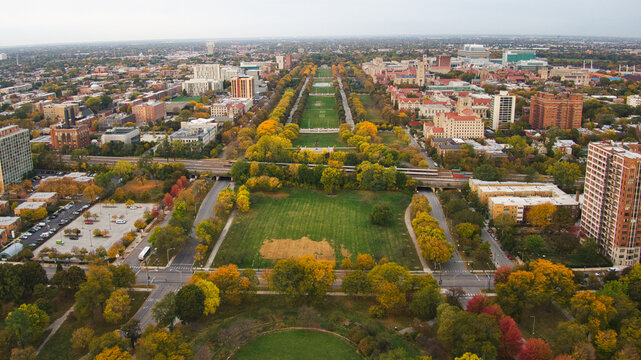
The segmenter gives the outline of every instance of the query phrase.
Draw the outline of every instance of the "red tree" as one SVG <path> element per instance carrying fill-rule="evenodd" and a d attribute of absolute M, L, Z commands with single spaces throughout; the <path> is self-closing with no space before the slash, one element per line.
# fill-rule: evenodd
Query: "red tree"
<path fill-rule="evenodd" d="M 507 282 L 508 278 L 512 271 L 512 267 L 508 266 L 500 266 L 495 272 L 494 282 L 497 283 L 503 283 Z"/>
<path fill-rule="evenodd" d="M 171 188 L 170 192 L 171 196 L 176 197 L 177 197 L 180 192 L 182 189 L 179 184 L 174 184 Z"/>
<path fill-rule="evenodd" d="M 173 207 L 173 202 L 174 204 L 173 197 L 168 193 L 164 195 L 163 203 L 165 206 L 165 207 L 169 208 Z"/>
<path fill-rule="evenodd" d="M 537 338 L 531 338 L 526 341 L 524 346 L 518 356 L 517 360 L 552 360 L 553 356 L 552 352 L 548 344 L 544 340 Z"/>
<path fill-rule="evenodd" d="M 499 322 L 499 327 L 502 333 L 500 338 L 499 355 L 500 358 L 513 359 L 521 351 L 523 342 L 522 335 L 515 321 L 510 316 L 504 316 Z"/>
<path fill-rule="evenodd" d="M 478 314 L 488 305 L 488 301 L 486 296 L 481 294 L 477 294 L 469 300 L 466 307 L 466 311 L 471 312 Z"/>
<path fill-rule="evenodd" d="M 176 184 L 177 184 L 183 189 L 185 189 L 189 187 L 189 183 L 186 177 L 185 176 L 181 176 L 177 181 Z"/>
<path fill-rule="evenodd" d="M 505 315 L 500 306 L 496 304 L 492 304 L 485 307 L 481 312 L 481 313 L 488 314 L 494 317 L 498 320 L 502 319 Z"/>

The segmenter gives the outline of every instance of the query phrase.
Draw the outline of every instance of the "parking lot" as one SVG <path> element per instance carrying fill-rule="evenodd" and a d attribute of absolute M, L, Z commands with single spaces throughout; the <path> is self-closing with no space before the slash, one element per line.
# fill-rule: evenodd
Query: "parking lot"
<path fill-rule="evenodd" d="M 124 204 L 107 204 L 101 203 L 93 206 L 86 210 L 96 215 L 95 220 L 91 221 L 86 221 L 94 218 L 85 219 L 82 214 L 68 224 L 63 228 L 58 230 L 55 234 L 42 244 L 41 249 L 45 247 L 55 249 L 60 253 L 64 253 L 71 252 L 73 248 L 83 248 L 91 252 L 97 248 L 102 246 L 107 250 L 126 233 L 130 231 L 135 230 L 134 223 L 137 219 L 142 219 L 146 210 L 152 211 L 153 204 L 136 204 L 129 208 Z M 65 229 L 76 229 L 80 230 L 80 235 L 72 237 L 70 236 L 65 236 Z M 94 230 L 100 230 L 104 232 L 108 232 L 108 236 L 102 237 L 98 237 L 93 235 Z"/>
<path fill-rule="evenodd" d="M 55 232 L 74 219 L 82 212 L 82 208 L 90 205 L 86 202 L 82 201 L 76 201 L 71 206 L 67 205 L 59 210 L 57 214 L 53 214 L 39 222 L 45 226 L 40 226 L 36 225 L 20 236 L 20 241 L 26 246 L 34 248 L 43 243 L 47 239 L 41 235 L 47 232 Z"/>

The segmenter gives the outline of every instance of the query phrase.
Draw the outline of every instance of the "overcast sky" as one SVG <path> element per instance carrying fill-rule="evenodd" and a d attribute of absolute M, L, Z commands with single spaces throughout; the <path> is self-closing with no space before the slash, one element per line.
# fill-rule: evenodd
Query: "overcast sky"
<path fill-rule="evenodd" d="M 459 35 L 493 34 L 520 35 L 573 35 L 641 37 L 641 28 L 639 0 L 422 0 L 270 0 L 186 0 L 105 0 L 46 0 L 10 1 L 0 3 L 0 46 L 29 44 L 160 39 L 245 38 L 311 36 L 424 35 L 454 34 Z"/>

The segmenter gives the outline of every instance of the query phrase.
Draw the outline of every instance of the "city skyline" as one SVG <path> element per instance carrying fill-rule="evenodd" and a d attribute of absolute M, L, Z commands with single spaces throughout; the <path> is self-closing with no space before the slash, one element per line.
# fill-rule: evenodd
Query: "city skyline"
<path fill-rule="evenodd" d="M 53 2 L 35 1 L 27 19 L 17 16 L 7 17 L 0 25 L 0 47 L 13 46 L 70 43 L 125 41 L 239 38 L 324 37 L 479 35 L 596 36 L 641 38 L 641 25 L 635 19 L 636 13 L 632 11 L 603 11 L 601 1 L 579 1 L 556 2 L 545 0 L 534 3 L 509 2 L 504 0 L 490 0 L 483 2 L 464 0 L 454 8 L 443 2 L 406 0 L 392 5 L 381 0 L 342 2 L 332 0 L 314 4 L 310 9 L 292 0 L 284 0 L 275 5 L 251 0 L 241 3 L 193 1 L 188 8 L 177 7 L 175 3 L 164 0 L 155 2 L 153 7 L 140 1 L 127 2 L 120 0 L 112 1 L 107 8 L 89 5 L 72 0 Z M 635 5 L 631 0 L 615 0 L 609 4 L 609 9 L 624 9 Z M 3 6 L 7 14 L 22 12 L 21 5 L 10 3 Z"/>

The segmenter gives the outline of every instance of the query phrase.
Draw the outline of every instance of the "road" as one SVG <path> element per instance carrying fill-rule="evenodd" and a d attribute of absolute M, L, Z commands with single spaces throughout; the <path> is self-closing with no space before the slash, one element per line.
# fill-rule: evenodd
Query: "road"
<path fill-rule="evenodd" d="M 349 106 L 346 95 L 343 88 L 343 84 L 341 79 L 339 75 L 337 73 L 337 81 L 339 85 L 339 89 L 341 94 L 342 99 L 342 103 L 345 113 L 345 120 L 350 126 L 353 131 L 355 125 L 352 116 L 351 109 Z"/>
<path fill-rule="evenodd" d="M 493 234 L 489 233 L 488 228 L 484 227 L 481 234 L 482 240 L 484 242 L 489 242 L 491 249 L 493 261 L 496 267 L 505 266 L 514 266 L 514 262 L 508 258 L 506 254 L 501 247 L 498 241 L 494 238 Z"/>
<path fill-rule="evenodd" d="M 456 245 L 453 240 L 447 224 L 446 219 L 439 200 L 435 193 L 430 191 L 424 191 L 418 193 L 425 195 L 429 201 L 432 211 L 431 215 L 437 220 L 438 220 L 441 227 L 444 231 L 447 239 L 454 249 L 454 253 L 451 259 L 446 263 L 441 265 L 442 270 L 445 272 L 468 272 L 456 248 Z"/>
<path fill-rule="evenodd" d="M 288 124 L 292 122 L 294 113 L 295 113 L 299 105 L 302 96 L 309 81 L 311 77 L 309 75 L 306 79 L 304 84 L 300 91 L 296 100 L 291 109 L 286 123 Z"/>
<path fill-rule="evenodd" d="M 438 168 L 437 164 L 436 163 L 427 153 L 424 149 L 424 147 L 420 145 L 414 136 L 412 136 L 408 128 L 407 127 L 403 127 L 404 130 L 409 138 L 410 138 L 411 142 L 410 144 L 415 147 L 418 148 L 427 163 L 429 168 Z"/>

